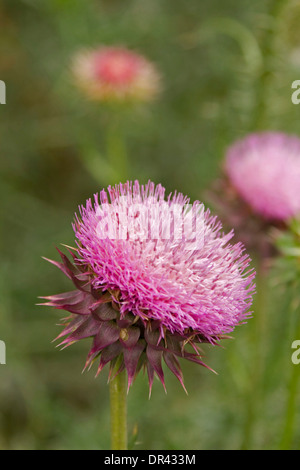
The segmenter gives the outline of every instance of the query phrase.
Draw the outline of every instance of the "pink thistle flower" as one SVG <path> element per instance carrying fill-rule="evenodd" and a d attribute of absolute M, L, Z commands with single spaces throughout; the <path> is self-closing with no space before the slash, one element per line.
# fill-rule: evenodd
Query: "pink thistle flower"
<path fill-rule="evenodd" d="M 295 136 L 291 136 L 278 132 L 264 132 L 251 134 L 233 144 L 228 150 L 225 163 L 225 169 L 232 185 L 243 200 L 251 207 L 254 212 L 269 221 L 285 221 L 300 214 L 300 139 Z"/>
<path fill-rule="evenodd" d="M 73 71 L 76 82 L 83 90 L 90 99 L 104 101 L 147 101 L 153 99 L 157 94 L 160 88 L 160 77 L 154 65 L 141 55 L 131 51 L 123 47 L 115 47 L 103 46 L 95 50 L 83 51 L 77 54 L 73 63 Z"/>
<path fill-rule="evenodd" d="M 119 355 L 123 357 L 120 370 L 127 369 L 129 387 L 140 368 L 144 367 L 148 373 L 150 392 L 155 372 L 164 385 L 162 359 L 183 385 L 183 378 L 178 358 L 184 358 L 204 366 L 197 344 L 207 342 L 214 344 L 250 316 L 249 309 L 254 291 L 254 271 L 248 268 L 250 260 L 241 243 L 230 244 L 233 233 L 224 234 L 220 223 L 198 200 L 189 205 L 189 199 L 180 193 L 169 194 L 165 199 L 165 188 L 150 182 L 144 186 L 135 181 L 117 185 L 102 191 L 80 208 L 80 216 L 76 216 L 73 226 L 77 242 L 77 248 L 70 249 L 72 260 L 59 251 L 63 263 L 51 261 L 71 279 L 76 287 L 75 291 L 44 297 L 48 305 L 71 312 L 59 337 L 66 337 L 60 345 L 67 346 L 83 338 L 92 337 L 93 343 L 86 362 L 88 368 L 98 356 L 100 360 L 97 374 L 109 361 L 112 369 Z"/>

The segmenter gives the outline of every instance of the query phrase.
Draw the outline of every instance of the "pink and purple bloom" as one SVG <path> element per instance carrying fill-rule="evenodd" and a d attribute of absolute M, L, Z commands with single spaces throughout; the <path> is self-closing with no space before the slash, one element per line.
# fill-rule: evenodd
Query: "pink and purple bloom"
<path fill-rule="evenodd" d="M 77 246 L 69 249 L 71 258 L 59 251 L 62 262 L 50 261 L 66 274 L 76 287 L 74 291 L 45 297 L 49 306 L 68 311 L 70 315 L 64 321 L 64 329 L 57 338 L 64 338 L 60 345 L 67 346 L 83 338 L 92 337 L 93 343 L 88 355 L 85 367 L 90 367 L 95 360 L 99 359 L 98 374 L 108 362 L 112 369 L 118 358 L 122 358 L 120 370 L 127 369 L 129 387 L 141 368 L 147 369 L 150 391 L 155 373 L 164 385 L 163 360 L 183 385 L 183 378 L 179 360 L 183 358 L 204 365 L 198 345 L 205 342 L 215 344 L 248 318 L 254 290 L 254 271 L 249 267 L 250 259 L 241 243 L 232 244 L 233 231 L 223 234 L 221 223 L 198 200 L 191 204 L 189 198 L 177 192 L 166 197 L 164 188 L 151 182 L 141 185 L 136 181 L 110 187 L 87 201 L 85 206 L 81 206 L 73 224 Z"/>
<path fill-rule="evenodd" d="M 239 195 L 251 208 L 253 212 L 268 221 L 285 222 L 292 218 L 300 215 L 300 138 L 280 132 L 263 132 L 251 134 L 236 142 L 228 149 L 225 160 L 225 169 L 231 183 Z"/>
<path fill-rule="evenodd" d="M 80 51 L 74 58 L 72 67 L 75 80 L 78 85 L 90 99 L 97 101 L 147 101 L 152 99 L 156 96 L 160 89 L 160 77 L 154 65 L 143 56 L 124 47 L 110 46 L 102 46 L 95 49 Z"/>

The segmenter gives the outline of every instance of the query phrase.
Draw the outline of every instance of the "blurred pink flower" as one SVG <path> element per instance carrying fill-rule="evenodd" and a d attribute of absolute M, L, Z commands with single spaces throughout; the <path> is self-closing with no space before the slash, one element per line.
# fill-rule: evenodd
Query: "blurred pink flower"
<path fill-rule="evenodd" d="M 257 214 L 270 221 L 285 221 L 300 214 L 300 138 L 279 132 L 264 132 L 251 134 L 233 144 L 227 151 L 225 167 L 229 180 L 240 196 Z"/>
<path fill-rule="evenodd" d="M 157 94 L 160 88 L 160 77 L 154 65 L 144 57 L 123 47 L 103 46 L 97 49 L 82 51 L 75 56 L 73 63 L 73 71 L 76 82 L 83 90 L 90 99 L 104 101 L 147 101 L 153 99 Z"/>
<path fill-rule="evenodd" d="M 61 345 L 68 345 L 90 335 L 95 338 L 86 363 L 89 367 L 94 359 L 100 355 L 99 371 L 108 363 L 123 354 L 122 368 L 126 367 L 130 385 L 141 366 L 147 368 L 151 390 L 154 371 L 164 385 L 164 378 L 161 364 L 162 358 L 183 385 L 183 380 L 178 358 L 185 358 L 203 365 L 196 343 L 209 342 L 213 344 L 248 318 L 254 290 L 254 271 L 248 268 L 250 260 L 240 243 L 230 245 L 233 233 L 224 234 L 220 223 L 199 201 L 189 204 L 189 199 L 180 193 L 170 194 L 165 200 L 165 188 L 150 182 L 144 187 L 137 182 L 116 185 L 100 192 L 100 203 L 97 195 L 80 208 L 80 217 L 76 216 L 73 226 L 77 241 L 77 248 L 72 250 L 73 263 L 61 253 L 62 263 L 53 262 L 72 280 L 76 287 L 75 291 L 46 297 L 48 305 L 69 311 L 72 315 L 66 319 L 67 325 L 59 336 L 66 336 Z M 192 352 L 186 350 L 190 345 Z"/>

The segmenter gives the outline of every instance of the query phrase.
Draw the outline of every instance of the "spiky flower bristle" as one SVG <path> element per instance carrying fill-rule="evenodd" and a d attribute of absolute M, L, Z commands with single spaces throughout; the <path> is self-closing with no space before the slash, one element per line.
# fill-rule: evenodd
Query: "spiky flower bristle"
<path fill-rule="evenodd" d="M 68 249 L 72 257 L 72 261 L 58 249 L 62 262 L 45 259 L 59 268 L 73 283 L 76 288 L 75 290 L 55 295 L 40 297 L 47 301 L 41 305 L 50 306 L 70 312 L 70 315 L 62 320 L 63 328 L 62 332 L 57 336 L 56 340 L 64 338 L 59 345 L 63 348 L 85 338 L 93 338 L 91 349 L 88 354 L 84 369 L 89 369 L 98 358 L 97 376 L 108 363 L 110 364 L 109 380 L 118 358 L 122 358 L 117 374 L 126 369 L 128 376 L 128 389 L 132 384 L 138 372 L 142 369 L 147 371 L 149 383 L 149 394 L 150 396 L 155 373 L 165 387 L 164 373 L 162 365 L 163 361 L 177 378 L 185 390 L 179 359 L 183 358 L 213 370 L 202 361 L 198 343 L 209 342 L 205 337 L 188 329 L 183 334 L 171 333 L 165 328 L 161 328 L 159 322 L 146 317 L 135 316 L 131 313 L 121 314 L 118 305 L 119 292 L 115 290 L 109 290 L 103 291 L 94 289 L 91 283 L 91 272 L 80 263 L 76 263 L 76 255 L 77 249 Z M 210 342 L 216 344 L 220 337 L 211 338 Z"/>

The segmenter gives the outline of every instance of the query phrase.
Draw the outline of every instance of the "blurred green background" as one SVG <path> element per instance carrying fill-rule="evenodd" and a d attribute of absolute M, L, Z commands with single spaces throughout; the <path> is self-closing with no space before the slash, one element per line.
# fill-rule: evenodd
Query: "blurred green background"
<path fill-rule="evenodd" d="M 7 104 L 0 106 L 0 220 L 1 252 L 0 275 L 0 339 L 6 342 L 7 365 L 0 365 L 0 449 L 109 449 L 109 403 L 106 368 L 96 380 L 93 369 L 81 375 L 90 340 L 60 352 L 51 341 L 61 329 L 56 325 L 62 312 L 36 305 L 37 297 L 70 290 L 70 283 L 58 270 L 44 261 L 41 256 L 58 259 L 55 247 L 62 243 L 73 245 L 72 219 L 78 205 L 103 187 L 115 182 L 105 167 L 105 125 L 107 116 L 101 104 L 87 102 L 70 80 L 70 58 L 80 48 L 103 44 L 121 44 L 139 52 L 155 63 L 162 76 L 163 91 L 156 101 L 122 116 L 129 159 L 128 178 L 162 183 L 169 193 L 175 189 L 205 202 L 205 192 L 220 173 L 225 149 L 234 140 L 253 130 L 274 129 L 300 134 L 300 107 L 291 103 L 291 83 L 300 78 L 300 6 L 298 1 L 230 0 L 1 0 L 0 5 L 0 77 L 7 85 Z M 166 371 L 167 396 L 158 380 L 154 383 L 152 396 L 149 401 L 147 378 L 140 374 L 128 395 L 129 431 L 138 428 L 136 449 L 300 449 L 300 419 L 298 378 L 300 367 L 291 363 L 291 342 L 300 338 L 298 298 L 299 290 L 287 289 L 278 272 L 271 270 L 269 278 L 257 296 L 252 320 L 234 330 L 234 339 L 222 342 L 223 348 L 204 347 L 205 361 L 218 375 L 196 365 L 182 363 L 188 397 L 174 377 Z"/>

